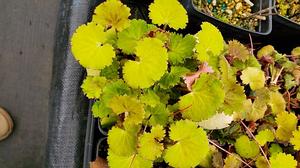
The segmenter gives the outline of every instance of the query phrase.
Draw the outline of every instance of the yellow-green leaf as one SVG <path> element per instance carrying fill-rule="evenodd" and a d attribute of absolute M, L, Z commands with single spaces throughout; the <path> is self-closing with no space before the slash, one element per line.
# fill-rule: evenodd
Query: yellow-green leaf
<path fill-rule="evenodd" d="M 109 28 L 111 27 L 119 31 L 120 31 L 129 26 L 129 21 L 128 17 L 130 16 L 130 7 L 129 9 L 126 5 L 122 4 L 120 0 L 107 0 L 96 7 L 95 12 L 94 10 L 95 14 L 93 16 L 93 21 L 107 28 Z"/>
<path fill-rule="evenodd" d="M 164 138 L 165 134 L 165 131 L 164 131 L 162 126 L 158 125 L 154 127 L 152 127 L 151 132 L 152 133 L 144 133 L 144 134 L 140 136 L 139 143 L 139 147 L 138 151 L 141 156 L 149 160 L 154 160 L 161 156 L 162 152 L 164 149 L 164 148 L 163 144 L 158 141 L 160 141 Z"/>
<path fill-rule="evenodd" d="M 297 162 L 291 154 L 280 153 L 278 154 L 270 157 L 270 163 L 272 168 L 296 168 L 297 164 Z"/>
<path fill-rule="evenodd" d="M 200 121 L 205 120 L 217 113 L 217 110 L 221 105 L 224 101 L 225 94 L 223 89 L 222 87 L 222 83 L 212 75 L 208 74 L 201 74 L 200 78 L 199 78 L 193 86 L 192 91 L 192 92 L 180 97 L 179 106 L 183 111 L 182 115 L 184 116 L 182 117 L 195 121 Z"/>
<path fill-rule="evenodd" d="M 270 92 L 270 99 L 269 104 L 271 107 L 273 113 L 276 114 L 281 113 L 279 112 L 284 112 L 286 107 L 286 103 L 282 95 L 283 94 L 281 94 L 277 91 L 275 92 Z"/>
<path fill-rule="evenodd" d="M 89 23 L 89 24 L 78 27 L 72 37 L 71 42 L 71 49 L 74 56 L 76 60 L 78 60 L 81 65 L 86 68 L 95 69 L 102 69 L 107 66 L 111 65 L 115 56 L 115 52 L 114 49 L 111 44 L 105 44 L 108 39 L 108 35 L 104 30 L 103 26 L 95 24 L 96 23 Z"/>
<path fill-rule="evenodd" d="M 260 146 L 264 146 L 267 142 L 271 142 L 274 141 L 275 137 L 273 132 L 271 130 L 267 129 L 264 130 L 260 131 L 259 131 L 257 135 L 255 137 L 257 141 L 260 145 Z"/>
<path fill-rule="evenodd" d="M 201 61 L 205 62 L 204 61 L 208 62 L 208 64 L 216 69 L 218 68 L 219 56 L 223 50 L 224 48 L 224 42 L 223 37 L 220 31 L 213 25 L 207 22 L 203 22 L 201 26 L 202 30 L 200 31 L 196 34 L 196 38 L 198 39 L 198 44 L 196 44 L 197 58 Z"/>
<path fill-rule="evenodd" d="M 137 132 L 132 130 L 125 130 L 117 127 L 113 127 L 108 133 L 108 140 L 109 150 L 118 155 L 127 156 L 132 155 L 134 154 L 136 150 L 137 136 Z"/>
<path fill-rule="evenodd" d="M 84 80 L 82 85 L 81 86 L 82 89 L 86 96 L 91 99 L 95 99 L 100 98 L 101 94 L 102 94 L 102 90 L 104 87 L 106 83 L 106 78 L 98 76 L 87 76 L 85 80 Z"/>
<path fill-rule="evenodd" d="M 298 120 L 295 114 L 287 112 L 280 112 L 276 117 L 276 122 L 278 126 L 276 132 L 276 136 L 279 140 L 284 141 L 289 141 L 293 136 L 293 131 L 297 129 L 296 128 Z"/>
<path fill-rule="evenodd" d="M 167 25 L 176 30 L 185 28 L 188 21 L 188 16 L 186 11 L 184 7 L 180 4 L 178 0 L 154 0 L 154 1 L 149 7 L 149 17 L 152 21 L 152 23 L 160 25 Z"/>
<path fill-rule="evenodd" d="M 165 152 L 164 159 L 170 166 L 181 168 L 185 168 L 194 167 L 198 165 L 203 159 L 205 159 L 209 151 L 209 146 L 207 137 L 205 131 L 201 128 L 197 128 L 196 124 L 191 121 L 187 120 L 181 120 L 170 126 L 170 131 L 169 135 L 171 140 L 173 140 L 175 144 L 167 148 Z"/>
<path fill-rule="evenodd" d="M 265 81 L 265 76 L 263 71 L 255 67 L 249 67 L 242 71 L 242 73 L 241 78 L 244 84 L 249 84 L 251 89 L 254 90 L 256 90 L 264 87 Z"/>
<path fill-rule="evenodd" d="M 242 44 L 238 41 L 237 40 L 233 40 L 228 42 L 228 51 L 229 55 L 233 57 L 235 59 L 236 59 L 240 60 L 244 62 L 248 59 L 249 59 L 250 53 L 248 49 Z"/>
<path fill-rule="evenodd" d="M 295 150 L 300 150 L 300 127 L 299 125 L 298 130 L 294 130 L 293 132 L 293 136 L 290 140 L 290 142 L 294 147 Z"/>
<path fill-rule="evenodd" d="M 119 33 L 118 34 L 117 46 L 126 54 L 134 54 L 137 43 L 140 40 L 144 37 L 145 37 L 148 32 L 155 27 L 154 25 L 150 25 L 148 24 L 143 20 L 135 20 L 135 19 L 130 22 L 130 26 Z"/>
<path fill-rule="evenodd" d="M 125 117 L 125 124 L 140 124 L 144 118 L 145 112 L 142 103 L 141 103 L 135 98 L 128 96 L 124 95 L 126 96 L 117 96 L 112 98 L 109 103 L 109 106 L 115 114 L 119 115 L 123 113 L 124 113 Z"/>
<path fill-rule="evenodd" d="M 154 38 L 146 38 L 137 43 L 136 54 L 140 61 L 131 61 L 131 60 L 126 62 L 123 68 L 123 75 L 124 79 L 128 85 L 134 88 L 147 88 L 151 86 L 162 77 L 165 73 L 167 69 L 167 63 L 168 57 L 166 48 L 163 47 L 163 43 L 159 40 Z"/>
<path fill-rule="evenodd" d="M 236 141 L 234 145 L 237 153 L 242 157 L 247 158 L 252 158 L 256 157 L 259 153 L 260 152 L 259 147 L 256 143 L 255 141 L 249 139 L 248 136 L 244 135 L 241 135 Z"/>
<path fill-rule="evenodd" d="M 152 168 L 152 161 L 145 159 L 144 158 L 137 154 L 127 155 L 125 156 L 116 154 L 110 150 L 108 152 L 108 163 L 110 168 Z"/>

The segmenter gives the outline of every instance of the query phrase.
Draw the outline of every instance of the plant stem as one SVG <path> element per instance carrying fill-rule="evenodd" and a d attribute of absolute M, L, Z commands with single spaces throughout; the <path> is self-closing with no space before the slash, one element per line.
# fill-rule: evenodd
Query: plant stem
<path fill-rule="evenodd" d="M 243 126 L 244 126 L 247 131 L 255 141 L 259 148 L 265 158 L 267 162 L 269 167 L 271 168 L 271 165 L 267 157 L 267 156 L 264 151 L 259 144 L 255 137 L 249 129 L 244 123 L 242 120 L 240 121 Z"/>
<path fill-rule="evenodd" d="M 271 84 L 275 84 L 275 86 L 284 68 L 282 67 L 273 81 L 271 81 Z"/>
<path fill-rule="evenodd" d="M 130 163 L 130 164 L 129 168 L 132 168 L 133 162 L 137 154 L 135 153 Z"/>
<path fill-rule="evenodd" d="M 273 9 L 277 7 L 275 6 L 271 6 L 273 7 L 266 8 L 251 14 L 247 16 L 245 16 L 245 18 L 252 17 L 256 15 L 263 15 L 264 16 L 273 15 L 273 13 L 270 13 L 270 10 L 272 12 Z"/>
<path fill-rule="evenodd" d="M 253 43 L 251 34 L 249 32 L 249 37 L 250 41 L 251 51 L 250 50 L 252 56 L 253 54 L 254 56 L 253 49 L 254 51 L 253 47 Z"/>
<path fill-rule="evenodd" d="M 167 24 L 164 24 L 163 29 L 164 30 L 166 31 L 167 27 Z"/>
<path fill-rule="evenodd" d="M 246 162 L 240 158 L 233 154 L 228 151 L 220 146 L 211 140 L 209 138 L 208 141 L 216 147 L 223 151 L 224 152 L 235 157 L 235 158 L 243 163 L 250 168 L 251 168 L 253 167 Z"/>
<path fill-rule="evenodd" d="M 250 164 L 254 162 L 257 158 L 259 156 L 254 157 L 256 158 L 250 159 L 252 160 L 247 163 Z M 242 167 L 243 168 L 247 167 L 246 166 L 246 165 Z"/>
<path fill-rule="evenodd" d="M 273 7 L 269 7 L 261 10 L 254 13 L 252 14 L 259 14 L 263 13 L 268 12 L 276 8 L 276 6 L 271 6 Z"/>
<path fill-rule="evenodd" d="M 193 106 L 192 105 L 192 104 L 182 109 L 179 109 L 173 112 L 173 115 L 175 115 L 179 113 L 183 112 Z"/>

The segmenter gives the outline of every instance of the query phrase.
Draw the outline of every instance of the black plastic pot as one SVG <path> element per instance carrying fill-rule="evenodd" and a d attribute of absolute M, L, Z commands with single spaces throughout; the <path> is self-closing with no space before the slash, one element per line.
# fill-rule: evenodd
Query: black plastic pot
<path fill-rule="evenodd" d="M 298 32 L 300 32 L 300 24 L 297 23 L 287 18 L 280 15 L 274 15 L 273 18 L 274 22 L 277 22 L 284 25 L 289 28 L 293 29 Z"/>
<path fill-rule="evenodd" d="M 91 111 L 91 107 L 93 102 L 91 101 L 90 100 L 90 105 L 88 113 L 89 113 L 88 116 L 86 132 L 85 142 L 84 153 L 83 168 L 88 168 L 90 167 L 89 164 L 91 161 L 95 159 L 95 142 L 97 142 L 93 139 L 99 139 L 94 135 L 98 136 L 97 131 L 96 129 L 95 131 L 96 125 L 97 118 L 96 120 L 92 115 Z"/>
<path fill-rule="evenodd" d="M 259 39 L 259 43 L 260 42 L 267 44 L 272 44 L 275 48 L 280 49 L 280 52 L 285 53 L 290 53 L 290 51 L 294 48 L 299 46 L 300 44 L 300 25 L 293 21 L 287 18 L 277 14 L 273 16 L 273 28 L 271 34 L 266 38 Z M 274 9 L 273 13 L 277 13 L 277 9 Z M 277 6 L 275 4 L 275 0 L 274 0 L 273 5 L 273 6 Z"/>
<path fill-rule="evenodd" d="M 196 32 L 200 29 L 200 25 L 202 21 L 208 21 L 212 23 L 220 29 L 225 37 L 229 35 L 234 38 L 239 39 L 243 37 L 248 37 L 249 32 L 252 36 L 264 36 L 269 34 L 272 30 L 272 20 L 271 9 L 269 12 L 270 14 L 265 21 L 260 21 L 256 31 L 252 31 L 247 29 L 235 26 L 221 21 L 214 17 L 208 15 L 202 12 L 194 5 L 193 0 L 181 0 L 182 3 L 185 7 L 188 12 L 189 16 L 189 22 L 188 29 L 193 30 Z M 254 4 L 253 9 L 254 12 L 264 9 L 269 8 L 273 5 L 272 0 L 253 0 Z"/>
<path fill-rule="evenodd" d="M 284 26 L 285 28 L 285 32 L 286 30 L 290 31 L 287 33 L 300 33 L 300 24 L 293 21 L 281 15 L 277 14 L 278 15 L 274 15 L 273 18 L 274 22 L 277 22 L 275 23 L 280 24 Z M 276 6 L 276 0 L 274 0 L 273 5 L 274 6 Z M 275 7 L 275 13 L 278 13 L 276 9 Z"/>
<path fill-rule="evenodd" d="M 107 141 L 106 143 L 107 135 L 107 131 L 102 128 L 100 124 L 100 120 L 92 116 L 91 108 L 94 101 L 90 101 L 90 105 L 88 119 L 87 123 L 86 138 L 85 142 L 84 159 L 83 168 L 89 168 L 90 166 L 90 162 L 95 160 L 97 156 L 105 158 L 107 155 Z"/>

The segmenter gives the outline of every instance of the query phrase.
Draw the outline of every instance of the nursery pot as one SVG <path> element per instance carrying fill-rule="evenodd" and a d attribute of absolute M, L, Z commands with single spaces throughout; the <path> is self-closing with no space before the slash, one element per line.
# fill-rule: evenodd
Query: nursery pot
<path fill-rule="evenodd" d="M 269 11 L 270 15 L 268 15 L 264 21 L 259 21 L 259 23 L 255 31 L 253 31 L 240 27 L 226 23 L 214 17 L 208 15 L 197 8 L 194 3 L 193 0 L 181 0 L 182 3 L 185 7 L 188 13 L 189 17 L 189 29 L 194 30 L 192 31 L 196 32 L 200 29 L 200 25 L 202 21 L 209 21 L 220 29 L 225 37 L 229 37 L 229 36 L 234 38 L 239 39 L 243 37 L 248 37 L 249 32 L 252 36 L 264 36 L 269 34 L 272 30 L 272 19 L 271 10 Z M 273 5 L 272 0 L 256 0 L 252 1 L 255 4 L 252 8 L 253 12 L 256 12 L 263 9 L 269 8 Z"/>
<path fill-rule="evenodd" d="M 297 23 L 285 17 L 278 14 L 276 15 L 274 15 L 273 18 L 274 22 L 284 25 L 287 29 L 284 30 L 290 29 L 290 31 L 295 31 L 299 33 L 300 31 L 300 24 Z"/>
<path fill-rule="evenodd" d="M 106 143 L 107 132 L 101 125 L 100 119 L 96 118 L 93 117 L 92 114 L 91 108 L 93 103 L 95 102 L 91 101 L 90 100 L 90 105 L 89 112 L 87 124 L 86 137 L 85 142 L 84 159 L 83 168 L 89 168 L 90 166 L 90 162 L 95 160 L 97 156 L 101 156 L 105 158 L 106 154 L 103 149 L 103 144 Z"/>
<path fill-rule="evenodd" d="M 88 113 L 88 117 L 87 124 L 85 141 L 84 154 L 83 164 L 83 168 L 88 168 L 90 167 L 89 164 L 91 161 L 95 159 L 96 148 L 94 147 L 98 144 L 96 144 L 96 139 L 98 139 L 100 135 L 97 131 L 96 127 L 97 119 L 95 119 L 92 115 L 91 108 L 93 103 L 94 102 L 90 101 L 90 105 Z"/>
<path fill-rule="evenodd" d="M 300 36 L 300 24 L 291 20 L 288 18 L 278 14 L 277 7 L 276 9 L 275 7 L 274 12 L 277 13 L 277 14 L 273 16 L 274 24 L 274 30 L 276 34 L 280 34 L 282 35 L 284 34 L 285 36 L 289 35 L 295 38 L 297 33 L 298 37 Z M 276 0 L 274 0 L 273 5 L 274 6 L 276 6 Z"/>

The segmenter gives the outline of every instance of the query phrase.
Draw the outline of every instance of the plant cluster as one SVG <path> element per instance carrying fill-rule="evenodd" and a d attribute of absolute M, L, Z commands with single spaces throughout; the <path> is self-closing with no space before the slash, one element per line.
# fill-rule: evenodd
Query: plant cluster
<path fill-rule="evenodd" d="M 100 119 L 101 126 L 108 129 L 108 163 L 111 168 L 139 168 L 156 167 L 161 164 L 167 165 L 178 168 L 184 168 L 200 166 L 205 167 L 227 167 L 236 168 L 246 166 L 251 167 L 296 168 L 300 147 L 300 129 L 296 112 L 299 107 L 300 90 L 299 92 L 300 72 L 299 60 L 300 56 L 300 48 L 294 49 L 290 55 L 279 54 L 272 46 L 263 47 L 254 56 L 253 51 L 235 40 L 225 43 L 221 33 L 216 27 L 207 22 L 202 23 L 200 31 L 194 35 L 189 34 L 183 35 L 172 31 L 185 28 L 188 21 L 187 12 L 177 0 L 155 0 L 149 7 L 149 15 L 152 25 L 142 20 L 128 19 L 130 15 L 130 9 L 118 0 L 107 0 L 96 8 L 91 22 L 78 27 L 71 40 L 71 49 L 75 58 L 88 71 L 81 87 L 87 98 L 96 100 L 92 108 L 93 116 Z"/>
<path fill-rule="evenodd" d="M 278 10 L 279 14 L 290 19 L 295 22 L 299 23 L 300 25 L 300 0 L 276 0 L 277 3 L 276 6 Z"/>

